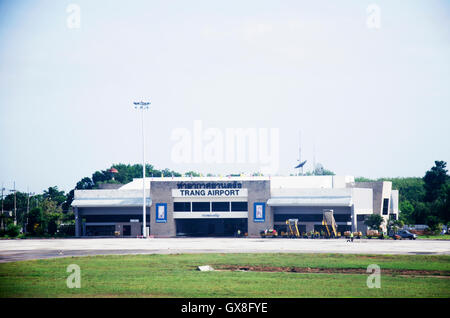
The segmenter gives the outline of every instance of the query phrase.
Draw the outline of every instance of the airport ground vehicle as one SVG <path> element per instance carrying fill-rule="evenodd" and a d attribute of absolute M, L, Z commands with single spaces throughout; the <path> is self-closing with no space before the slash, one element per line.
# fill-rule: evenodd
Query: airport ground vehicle
<path fill-rule="evenodd" d="M 337 232 L 337 225 L 334 218 L 333 214 L 333 210 L 323 210 L 323 218 L 322 225 L 325 226 L 324 237 L 329 237 L 327 238 L 334 237 L 338 237 Z"/>
<path fill-rule="evenodd" d="M 298 219 L 289 219 L 285 221 L 286 226 L 286 230 L 280 232 L 280 237 L 289 238 L 301 238 L 301 234 L 298 228 Z"/>
<path fill-rule="evenodd" d="M 276 238 L 278 235 L 277 231 L 275 229 L 269 228 L 267 229 L 266 229 L 260 232 L 260 236 L 263 238 L 269 237 Z"/>
<path fill-rule="evenodd" d="M 300 237 L 300 233 L 298 227 L 298 219 L 290 219 L 286 221 L 287 229 L 287 236 L 291 238 L 298 238 Z"/>
<path fill-rule="evenodd" d="M 383 238 L 382 233 L 378 233 L 380 232 L 377 230 L 367 230 L 366 235 L 368 239 L 375 238 Z"/>
<path fill-rule="evenodd" d="M 362 232 L 358 231 L 360 232 L 353 232 L 353 237 L 359 239 L 362 237 Z M 346 238 L 350 238 L 351 234 L 351 232 L 349 231 L 345 231 L 344 233 L 344 237 Z"/>

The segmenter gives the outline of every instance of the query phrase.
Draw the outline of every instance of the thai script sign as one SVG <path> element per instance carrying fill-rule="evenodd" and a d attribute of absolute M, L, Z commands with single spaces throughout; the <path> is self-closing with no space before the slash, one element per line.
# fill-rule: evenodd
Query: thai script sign
<path fill-rule="evenodd" d="M 247 197 L 248 193 L 247 189 L 172 189 L 172 196 L 175 197 Z"/>

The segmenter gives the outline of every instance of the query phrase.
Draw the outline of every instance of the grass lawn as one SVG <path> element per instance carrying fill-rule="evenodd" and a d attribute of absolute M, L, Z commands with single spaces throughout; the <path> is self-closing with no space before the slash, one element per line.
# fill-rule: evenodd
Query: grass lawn
<path fill-rule="evenodd" d="M 436 255 L 355 255 L 333 254 L 178 254 L 176 255 L 125 255 L 78 257 L 25 261 L 0 264 L 0 297 L 239 297 L 385 297 L 450 297 L 450 256 Z M 197 266 L 207 264 L 216 267 L 235 265 L 242 266 L 282 267 L 339 269 L 366 269 L 369 264 L 378 264 L 381 268 L 381 288 L 369 289 L 366 284 L 368 273 L 347 274 L 333 273 L 293 273 L 289 272 L 225 271 L 201 272 L 196 270 Z M 81 269 L 81 289 L 68 289 L 65 281 L 69 275 L 66 271 L 68 264 L 78 264 Z M 419 275 L 413 274 L 395 274 L 397 270 L 435 271 Z"/>
<path fill-rule="evenodd" d="M 418 239 L 429 239 L 446 240 L 450 240 L 450 235 L 418 235 Z"/>

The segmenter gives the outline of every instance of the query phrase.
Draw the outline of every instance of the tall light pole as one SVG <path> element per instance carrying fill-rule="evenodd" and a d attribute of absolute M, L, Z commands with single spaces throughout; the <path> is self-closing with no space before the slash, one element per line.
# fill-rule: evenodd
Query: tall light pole
<path fill-rule="evenodd" d="M 3 195 L 3 191 L 6 190 L 3 185 L 3 184 L 2 182 L 1 193 L 1 217 L 0 215 L 1 220 L 0 229 L 4 229 L 3 223 L 4 213 L 4 204 Z"/>
<path fill-rule="evenodd" d="M 9 189 L 11 190 L 9 191 L 14 193 L 14 225 L 17 225 L 17 214 L 16 197 L 16 193 L 15 180 L 14 182 L 14 189 Z"/>
<path fill-rule="evenodd" d="M 144 238 L 148 237 L 147 236 L 146 227 L 146 204 L 145 183 L 145 136 L 144 115 L 144 110 L 148 109 L 150 104 L 150 102 L 143 102 L 142 100 L 139 102 L 134 102 L 135 108 L 136 109 L 140 109 L 141 111 L 142 133 L 142 156 L 143 178 L 143 229 L 142 233 Z"/>
<path fill-rule="evenodd" d="M 26 218 L 24 232 L 27 233 L 28 222 L 29 218 L 30 206 L 30 195 L 34 196 L 36 194 L 33 192 L 29 192 L 28 186 L 27 188 L 27 203 Z"/>

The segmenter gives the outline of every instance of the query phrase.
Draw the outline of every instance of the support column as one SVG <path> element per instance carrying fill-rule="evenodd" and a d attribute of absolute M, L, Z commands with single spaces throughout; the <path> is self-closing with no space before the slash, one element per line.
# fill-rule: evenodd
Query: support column
<path fill-rule="evenodd" d="M 352 205 L 351 208 L 351 220 L 352 226 L 351 224 L 352 230 L 352 232 L 354 232 L 358 231 L 357 226 L 357 215 L 355 214 L 354 205 Z"/>
<path fill-rule="evenodd" d="M 80 220 L 78 211 L 78 207 L 74 207 L 75 219 L 75 235 L 76 237 L 80 237 Z"/>

